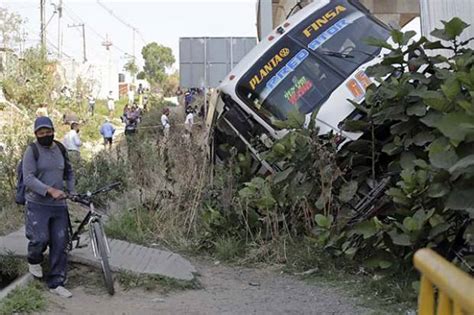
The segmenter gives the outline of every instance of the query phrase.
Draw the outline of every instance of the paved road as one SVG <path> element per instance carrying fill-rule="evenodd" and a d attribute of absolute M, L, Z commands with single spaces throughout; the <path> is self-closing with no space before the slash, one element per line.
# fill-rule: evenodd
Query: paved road
<path fill-rule="evenodd" d="M 180 280 L 193 280 L 196 270 L 190 262 L 179 255 L 171 252 L 142 246 L 118 240 L 109 239 L 109 243 L 111 250 L 110 264 L 113 271 L 121 270 L 139 273 L 163 276 Z M 24 227 L 6 236 L 0 237 L 0 252 L 12 252 L 19 256 L 26 256 L 27 240 L 25 236 Z M 99 262 L 94 258 L 91 248 L 86 247 L 84 248 L 74 249 L 70 254 L 70 261 L 91 265 L 99 265 Z M 89 244 L 86 238 L 83 244 Z"/>

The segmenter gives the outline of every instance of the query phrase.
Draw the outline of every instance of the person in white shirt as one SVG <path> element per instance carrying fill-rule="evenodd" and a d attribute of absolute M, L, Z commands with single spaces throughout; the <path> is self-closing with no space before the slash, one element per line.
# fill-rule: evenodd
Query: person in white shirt
<path fill-rule="evenodd" d="M 169 108 L 164 108 L 163 111 L 163 113 L 161 117 L 161 121 L 165 138 L 167 138 L 169 134 L 170 125 L 168 115 L 169 117 L 170 110 L 169 112 Z"/>
<path fill-rule="evenodd" d="M 111 91 L 109 91 L 109 94 L 107 98 L 107 104 L 110 116 L 112 116 L 115 109 L 115 105 L 114 101 L 113 92 Z"/>
<path fill-rule="evenodd" d="M 82 145 L 79 135 L 80 128 L 78 123 L 76 122 L 72 122 L 71 125 L 71 129 L 65 136 L 63 140 L 64 147 L 68 150 L 68 154 L 73 165 L 76 166 L 77 164 L 80 160 L 80 148 Z"/>
<path fill-rule="evenodd" d="M 88 98 L 88 111 L 91 115 L 92 116 L 94 115 L 95 105 L 96 102 L 94 97 L 91 95 L 90 95 L 86 98 Z"/>
<path fill-rule="evenodd" d="M 194 122 L 194 113 L 193 109 L 189 108 L 189 109 L 187 112 L 187 113 L 184 124 L 186 130 L 190 137 L 192 134 L 192 129 Z"/>
<path fill-rule="evenodd" d="M 130 86 L 129 90 L 127 94 L 128 94 L 128 103 L 129 105 L 133 105 L 134 103 L 135 98 L 135 94 L 133 88 Z"/>

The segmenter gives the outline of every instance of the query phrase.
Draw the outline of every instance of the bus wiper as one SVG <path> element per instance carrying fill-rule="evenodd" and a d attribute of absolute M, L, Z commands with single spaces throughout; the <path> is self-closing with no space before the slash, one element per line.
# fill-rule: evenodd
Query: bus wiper
<path fill-rule="evenodd" d="M 344 59 L 354 58 L 354 56 L 350 54 L 337 52 L 335 51 L 331 51 L 325 50 L 327 51 L 323 51 L 322 54 L 325 55 L 339 58 Z"/>

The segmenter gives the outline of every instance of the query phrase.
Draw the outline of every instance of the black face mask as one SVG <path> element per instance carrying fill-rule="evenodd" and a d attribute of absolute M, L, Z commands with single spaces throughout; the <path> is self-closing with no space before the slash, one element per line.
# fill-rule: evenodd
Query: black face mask
<path fill-rule="evenodd" d="M 53 134 L 49 136 L 39 137 L 37 137 L 37 140 L 40 145 L 49 147 L 50 146 L 52 145 L 54 138 L 54 134 Z"/>

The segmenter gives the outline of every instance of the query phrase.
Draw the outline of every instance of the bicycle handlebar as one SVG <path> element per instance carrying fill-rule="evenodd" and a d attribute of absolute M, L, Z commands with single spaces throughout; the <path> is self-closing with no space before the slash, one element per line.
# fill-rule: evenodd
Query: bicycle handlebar
<path fill-rule="evenodd" d="M 103 187 L 93 192 L 88 192 L 85 194 L 70 195 L 69 193 L 66 198 L 74 202 L 80 203 L 84 205 L 89 206 L 91 202 L 92 197 L 98 194 L 108 192 L 120 186 L 121 184 L 120 182 L 117 182 L 110 184 Z"/>
<path fill-rule="evenodd" d="M 103 187 L 99 189 L 94 192 L 90 193 L 87 193 L 87 196 L 91 196 L 89 197 L 96 195 L 100 193 L 108 192 L 120 186 L 121 184 L 121 182 L 117 182 L 110 184 Z"/>

